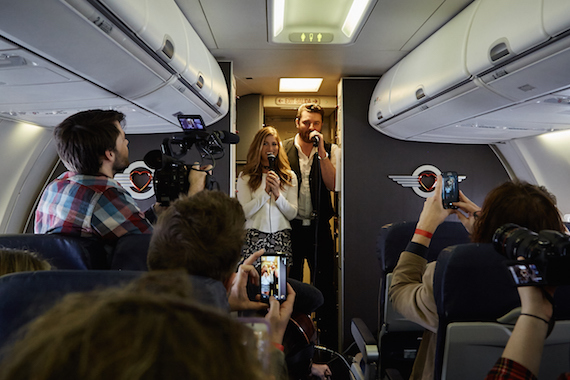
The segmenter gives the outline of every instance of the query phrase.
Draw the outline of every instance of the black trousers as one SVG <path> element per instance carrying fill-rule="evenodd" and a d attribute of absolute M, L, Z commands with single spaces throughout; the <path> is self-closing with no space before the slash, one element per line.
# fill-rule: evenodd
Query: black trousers
<path fill-rule="evenodd" d="M 332 236 L 328 221 L 324 221 L 317 224 L 314 220 L 310 226 L 303 226 L 301 221 L 295 219 L 291 221 L 292 230 L 291 237 L 292 241 L 293 263 L 288 277 L 301 281 L 303 280 L 303 267 L 304 259 L 307 259 L 311 274 L 310 282 L 323 293 L 324 304 L 316 310 L 317 326 L 320 332 L 319 339 L 320 344 L 324 345 L 334 350 L 338 349 L 338 317 L 337 294 L 337 267 Z"/>

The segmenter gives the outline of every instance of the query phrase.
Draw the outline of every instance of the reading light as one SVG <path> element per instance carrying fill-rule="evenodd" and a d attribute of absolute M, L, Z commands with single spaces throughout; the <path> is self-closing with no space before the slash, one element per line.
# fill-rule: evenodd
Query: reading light
<path fill-rule="evenodd" d="M 318 92 L 324 78 L 280 78 L 279 91 L 282 92 Z"/>
<path fill-rule="evenodd" d="M 306 0 L 267 0 L 268 30 L 269 41 L 275 43 L 302 44 L 349 44 L 354 42 L 373 8 L 378 0 L 311 0 L 311 9 L 318 9 L 318 12 L 308 12 Z"/>

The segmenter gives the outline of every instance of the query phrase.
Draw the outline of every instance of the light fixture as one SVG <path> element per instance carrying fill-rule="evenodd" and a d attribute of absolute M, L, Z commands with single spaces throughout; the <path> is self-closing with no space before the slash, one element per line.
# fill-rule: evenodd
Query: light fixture
<path fill-rule="evenodd" d="M 279 92 L 318 92 L 324 78 L 280 78 L 279 88 Z"/>
<path fill-rule="evenodd" d="M 312 0 L 309 7 L 305 0 L 266 0 L 268 9 L 268 31 L 269 41 L 275 43 L 298 44 L 349 44 L 354 42 L 373 8 L 378 0 Z"/>

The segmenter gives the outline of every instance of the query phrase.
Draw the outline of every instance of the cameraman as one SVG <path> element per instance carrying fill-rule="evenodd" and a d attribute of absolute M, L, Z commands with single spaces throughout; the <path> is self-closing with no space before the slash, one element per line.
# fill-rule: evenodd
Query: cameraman
<path fill-rule="evenodd" d="M 113 178 L 116 173 L 125 169 L 129 164 L 128 141 L 124 133 L 125 115 L 120 112 L 112 110 L 91 110 L 79 112 L 67 118 L 54 129 L 54 133 L 58 154 L 68 171 L 49 184 L 42 195 L 35 214 L 35 233 L 41 234 L 48 233 L 98 238 L 109 244 L 114 244 L 118 238 L 126 234 L 151 234 L 153 229 L 151 222 L 160 210 L 156 205 L 145 213 L 141 212 L 131 195 Z M 190 195 L 203 189 L 206 172 L 191 169 L 189 176 L 191 186 L 189 190 Z M 199 169 L 195 164 L 194 169 Z"/>
<path fill-rule="evenodd" d="M 495 230 L 507 223 L 514 223 L 535 231 L 547 230 L 565 231 L 554 197 L 545 188 L 522 182 L 505 182 L 489 192 L 481 209 L 460 191 L 460 201 L 452 204 L 459 209 L 444 209 L 442 202 L 442 177 L 438 176 L 435 192 L 431 198 L 426 199 L 413 236 L 405 251 L 401 255 L 394 270 L 389 295 L 396 310 L 408 319 L 426 328 L 414 365 L 410 379 L 432 379 L 434 372 L 435 350 L 438 317 L 433 290 L 433 281 L 436 262 L 427 263 L 426 257 L 431 238 L 436 229 L 450 214 L 455 213 L 471 236 L 471 241 L 477 243 L 491 243 Z"/>

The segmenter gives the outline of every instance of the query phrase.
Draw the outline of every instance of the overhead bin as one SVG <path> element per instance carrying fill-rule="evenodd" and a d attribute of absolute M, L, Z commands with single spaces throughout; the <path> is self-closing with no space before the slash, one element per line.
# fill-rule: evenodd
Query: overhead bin
<path fill-rule="evenodd" d="M 16 0 L 4 0 L 0 15 L 0 35 L 114 94 L 126 99 L 174 125 L 178 124 L 176 113 L 196 113 L 202 115 L 206 123 L 210 124 L 222 118 L 229 108 L 228 93 L 224 77 L 220 67 L 197 35 L 173 0 L 149 1 L 125 0 L 28 0 L 24 2 Z M 146 100 L 158 93 L 164 96 L 157 102 Z M 174 83 L 176 91 L 171 91 Z"/>
<path fill-rule="evenodd" d="M 542 0 L 482 0 L 474 16 L 470 30 L 466 48 L 466 62 L 468 71 L 473 75 L 478 75 L 497 64 L 525 51 L 547 40 L 549 36 L 543 28 L 542 16 Z"/>
<path fill-rule="evenodd" d="M 493 114 L 507 108 L 535 100 L 542 96 L 570 88 L 570 73 L 567 69 L 570 63 L 570 2 L 561 0 L 476 0 L 405 57 L 380 80 L 372 97 L 369 110 L 369 122 L 376 129 L 392 137 L 406 140 L 465 143 L 490 143 L 543 133 L 549 129 L 542 125 L 522 129 L 511 126 L 504 127 L 505 118 L 494 118 Z M 489 124 L 482 126 L 473 120 L 484 115 Z M 374 118 L 380 112 L 384 117 L 386 108 L 388 117 Z M 418 89 L 422 89 L 423 99 L 418 98 Z M 377 99 L 389 99 L 381 104 Z"/>
<path fill-rule="evenodd" d="M 465 57 L 465 48 L 470 26 L 478 3 L 472 3 L 462 12 L 405 57 L 400 64 L 397 74 L 393 80 L 390 95 L 390 109 L 392 113 L 398 114 L 447 89 L 468 80 L 470 76 L 466 66 Z"/>

